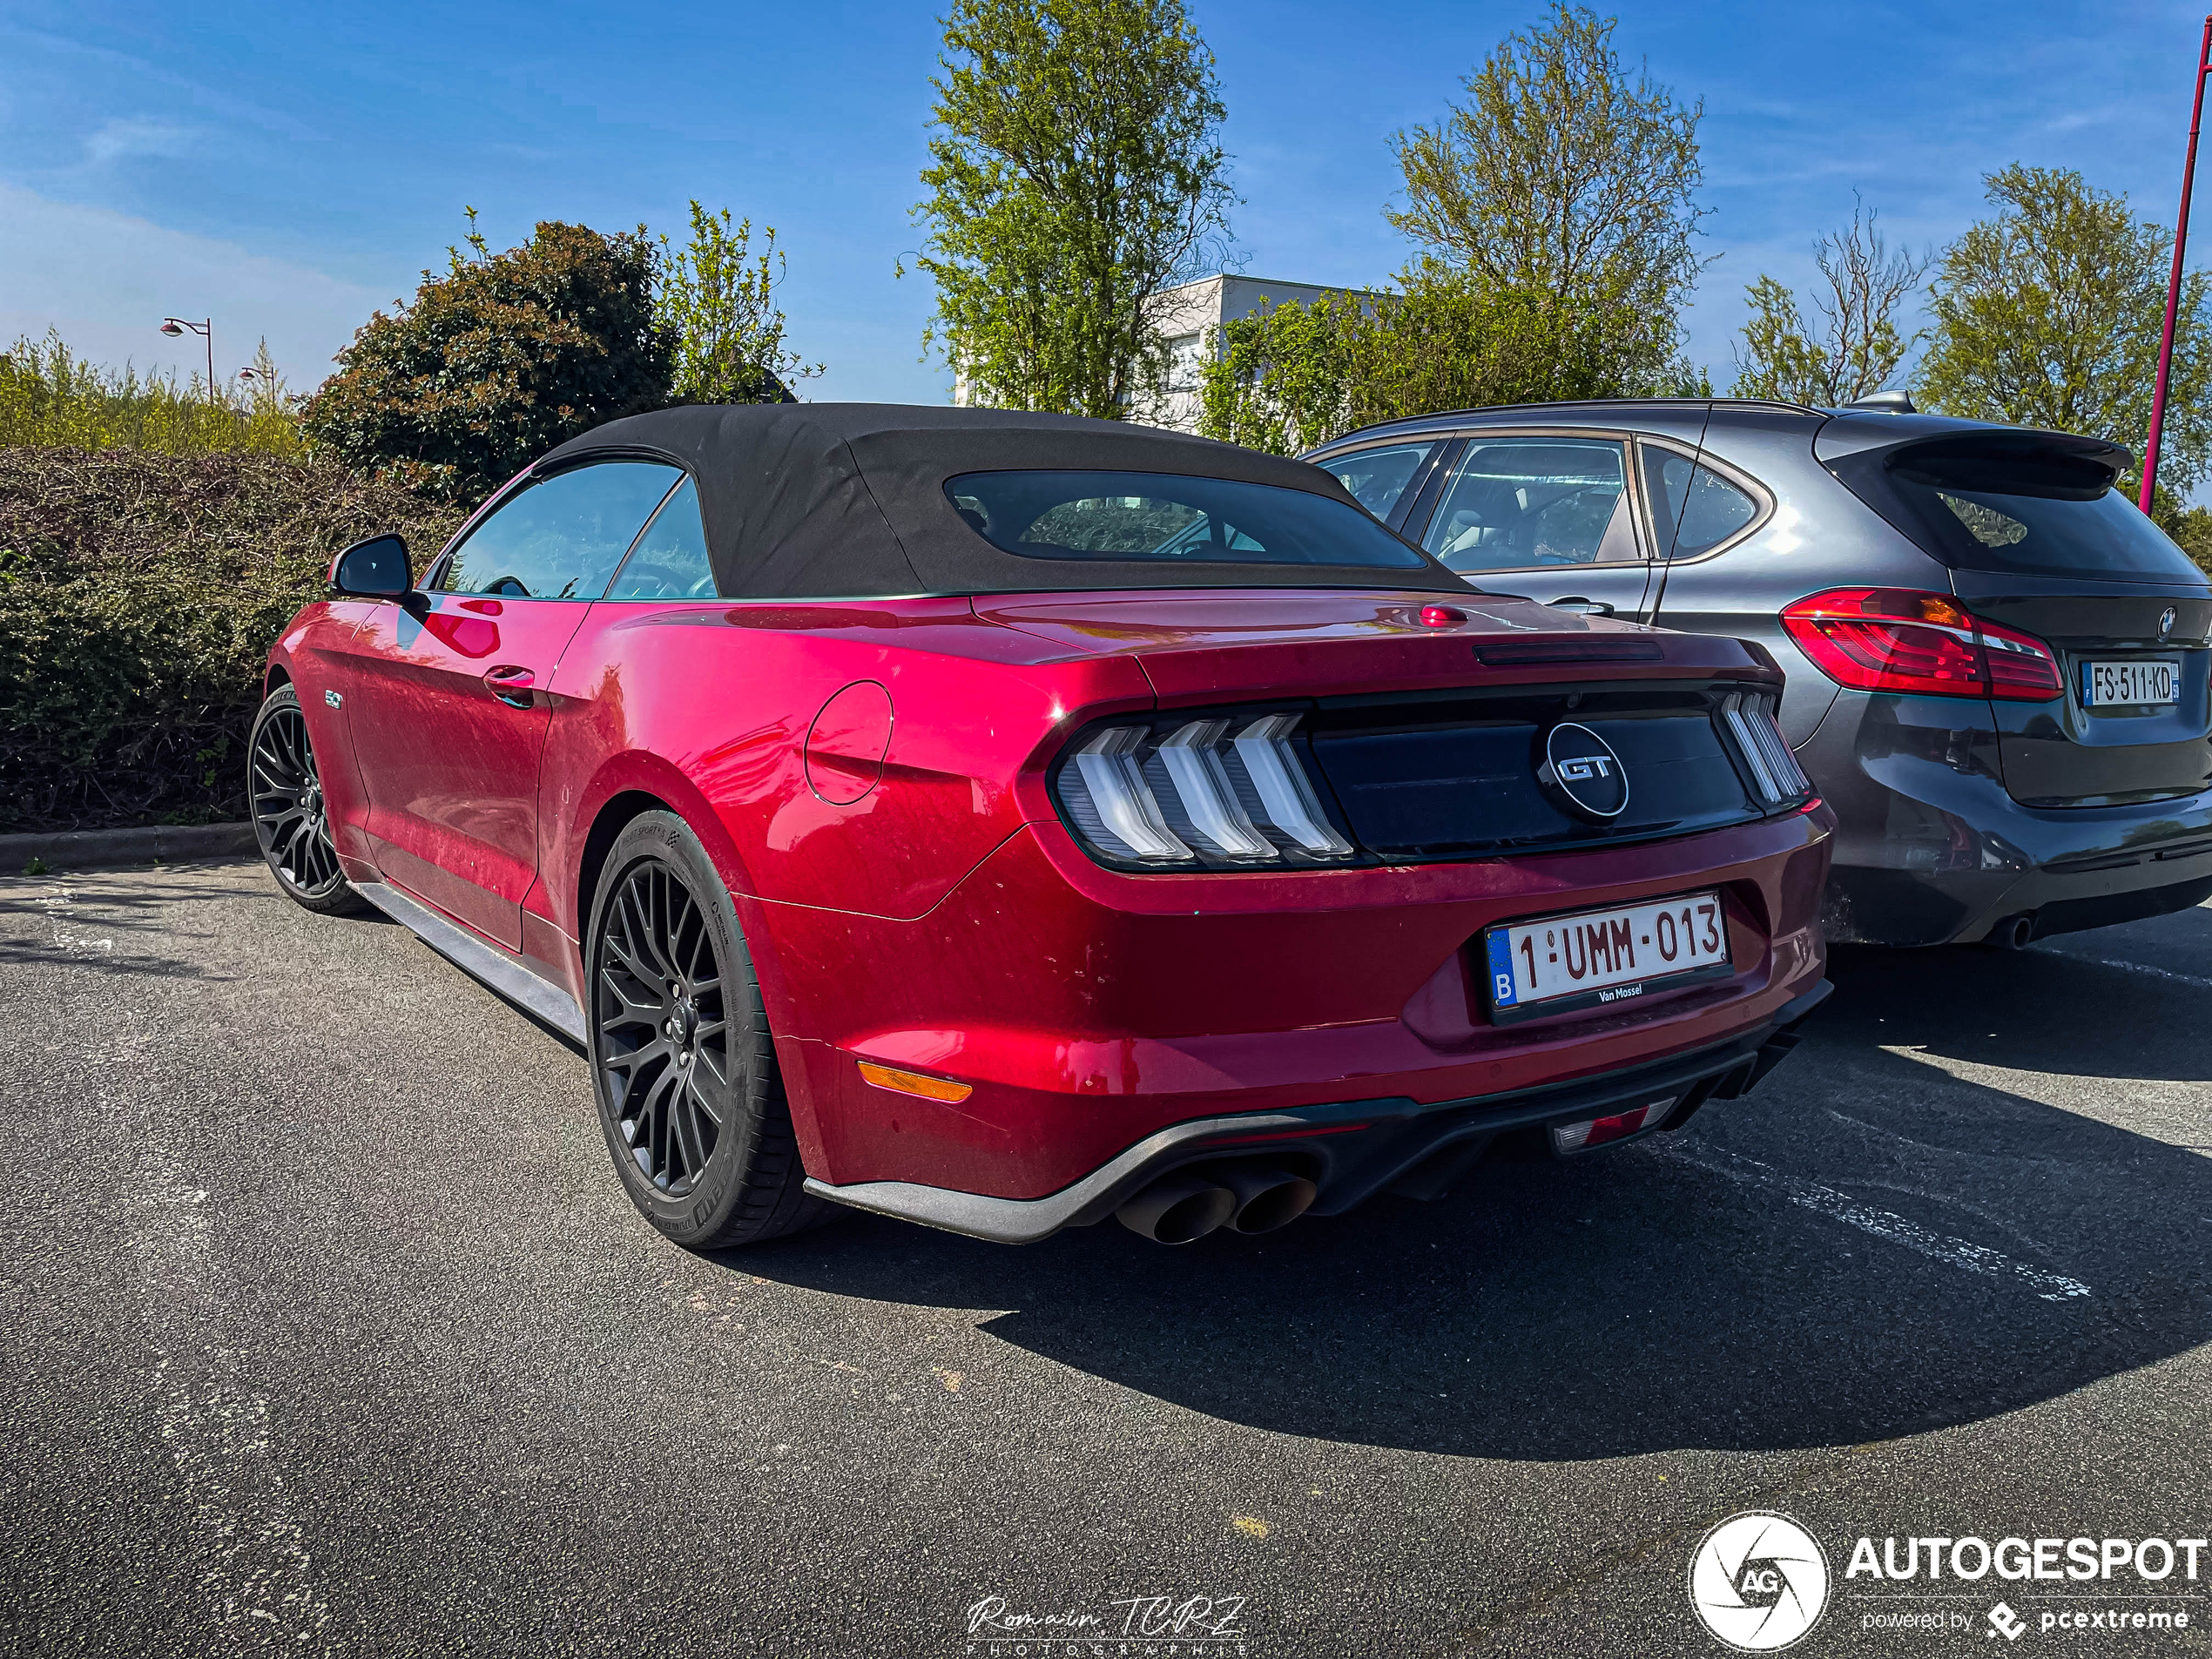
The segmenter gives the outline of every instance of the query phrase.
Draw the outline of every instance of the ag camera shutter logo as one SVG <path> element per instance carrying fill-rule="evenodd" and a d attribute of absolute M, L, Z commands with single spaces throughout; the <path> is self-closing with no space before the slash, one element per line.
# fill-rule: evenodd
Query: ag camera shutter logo
<path fill-rule="evenodd" d="M 1824 1552 L 1811 1534 L 1786 1514 L 1754 1511 L 1733 1515 L 1710 1530 L 1691 1556 L 1688 1593 L 1693 1608 L 1709 1632 L 1729 1647 L 1748 1652 L 1772 1652 L 1789 1648 L 1810 1633 L 1824 1612 L 1830 1595 L 1831 1576 Z"/>

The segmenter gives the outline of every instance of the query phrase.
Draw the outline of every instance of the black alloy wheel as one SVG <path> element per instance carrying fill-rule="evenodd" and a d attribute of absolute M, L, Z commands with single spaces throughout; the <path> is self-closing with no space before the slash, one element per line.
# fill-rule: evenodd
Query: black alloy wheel
<path fill-rule="evenodd" d="M 633 866 L 615 892 L 604 921 L 595 989 L 600 1068 L 610 1108 L 637 1171 L 658 1193 L 675 1199 L 689 1196 L 702 1179 L 719 1143 L 730 1108 L 732 1073 L 730 1024 L 725 1012 L 722 974 L 704 909 L 672 866 L 655 860 Z"/>
<path fill-rule="evenodd" d="M 266 699 L 249 738 L 249 800 L 257 838 L 265 859 L 286 893 L 306 907 L 326 914 L 361 910 L 363 905 L 341 873 L 331 833 L 325 799 L 307 722 L 294 689 L 287 685 Z"/>
<path fill-rule="evenodd" d="M 698 1251 L 757 1243 L 813 1226 L 843 1212 L 810 1194 L 752 959 L 725 881 L 687 824 L 675 813 L 656 809 L 632 818 L 614 838 L 594 885 L 586 935 L 587 1028 L 595 1096 L 604 1134 L 624 1186 L 645 1219 L 678 1244 Z"/>

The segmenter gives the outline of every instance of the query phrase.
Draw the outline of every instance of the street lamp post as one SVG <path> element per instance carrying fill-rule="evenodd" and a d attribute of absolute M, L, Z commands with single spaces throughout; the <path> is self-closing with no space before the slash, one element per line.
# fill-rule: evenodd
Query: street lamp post
<path fill-rule="evenodd" d="M 2169 281 L 2139 498 L 2140 509 L 2147 514 L 2151 510 L 2182 275 L 2185 246 L 2206 78 L 2212 73 L 2212 17 L 2207 17 L 2195 77 L 2193 108 L 2175 232 Z"/>
<path fill-rule="evenodd" d="M 207 395 L 212 402 L 215 395 L 215 382 L 212 372 L 212 317 L 199 323 L 174 317 L 165 317 L 160 326 L 160 333 L 173 338 L 180 337 L 188 332 L 204 336 L 206 341 L 207 355 Z"/>
<path fill-rule="evenodd" d="M 238 379 L 259 388 L 262 401 L 273 409 L 276 407 L 279 377 L 274 372 L 263 370 L 250 365 L 238 371 Z"/>

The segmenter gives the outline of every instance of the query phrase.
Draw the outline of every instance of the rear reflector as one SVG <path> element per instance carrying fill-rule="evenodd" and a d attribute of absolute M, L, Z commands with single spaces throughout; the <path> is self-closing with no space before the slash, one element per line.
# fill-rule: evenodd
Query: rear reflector
<path fill-rule="evenodd" d="M 1550 1131 L 1554 1150 L 1562 1154 L 1575 1152 L 1629 1137 L 1662 1123 L 1679 1096 L 1653 1102 L 1621 1113 L 1553 1127 Z"/>
<path fill-rule="evenodd" d="M 863 1080 L 874 1087 L 949 1103 L 963 1102 L 973 1093 L 972 1084 L 895 1069 L 864 1061 L 858 1063 Z"/>

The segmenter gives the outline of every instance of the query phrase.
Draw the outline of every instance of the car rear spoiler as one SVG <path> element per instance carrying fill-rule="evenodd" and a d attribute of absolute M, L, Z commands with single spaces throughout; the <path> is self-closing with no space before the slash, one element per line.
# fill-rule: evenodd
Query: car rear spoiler
<path fill-rule="evenodd" d="M 1925 517 L 1930 490 L 1951 489 L 2088 502 L 2101 498 L 2135 468 L 2135 457 L 2125 446 L 2094 437 L 2030 428 L 1965 426 L 1944 421 L 1934 430 L 1905 434 L 1888 442 L 1859 442 L 1865 432 L 1848 433 L 1835 445 L 1824 443 L 1836 421 L 1816 438 L 1815 456 L 1840 483 L 1917 545 L 1948 565 L 1956 561 L 1946 550 L 1945 531 L 1956 526 L 1930 523 Z"/>

